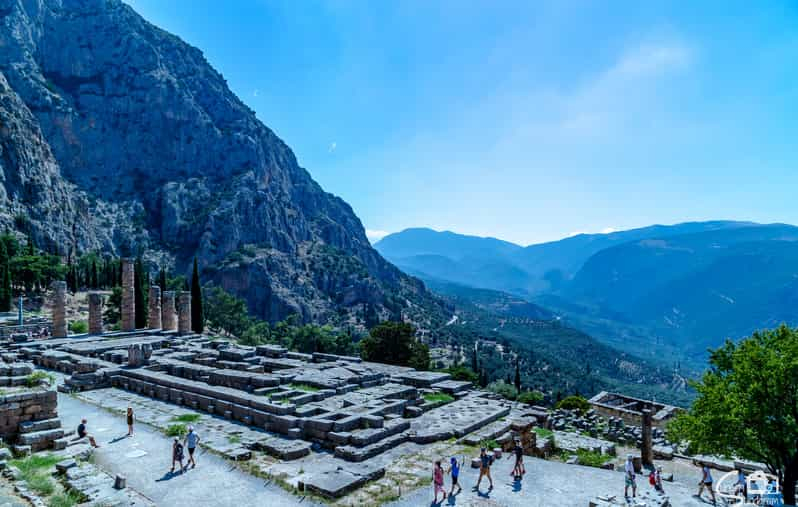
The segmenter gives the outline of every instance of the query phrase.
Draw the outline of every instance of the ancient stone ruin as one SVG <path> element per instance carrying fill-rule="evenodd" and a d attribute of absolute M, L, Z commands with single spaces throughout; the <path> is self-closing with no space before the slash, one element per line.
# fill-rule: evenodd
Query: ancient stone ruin
<path fill-rule="evenodd" d="M 643 422 L 643 409 L 651 409 L 651 423 L 653 427 L 664 429 L 667 422 L 683 409 L 673 406 L 614 393 L 602 391 L 589 400 L 590 405 L 600 414 L 608 418 L 615 417 L 623 420 L 627 424 L 642 426 Z"/>

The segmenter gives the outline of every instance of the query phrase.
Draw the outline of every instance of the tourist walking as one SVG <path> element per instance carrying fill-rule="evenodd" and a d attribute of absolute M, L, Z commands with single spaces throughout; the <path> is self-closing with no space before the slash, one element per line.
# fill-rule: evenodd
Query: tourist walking
<path fill-rule="evenodd" d="M 77 428 L 77 432 L 79 439 L 87 438 L 89 442 L 93 447 L 98 448 L 99 446 L 92 435 L 88 434 L 87 429 L 87 419 L 83 418 Z"/>
<path fill-rule="evenodd" d="M 654 487 L 659 493 L 664 494 L 664 489 L 662 483 L 662 467 L 658 466 L 654 475 Z"/>
<path fill-rule="evenodd" d="M 508 459 L 514 456 L 515 458 L 515 464 L 513 469 L 510 475 L 514 477 L 516 480 L 520 480 L 525 473 L 525 468 L 523 462 L 523 458 L 524 450 L 520 438 L 515 438 L 515 445 L 512 454 L 508 456 Z"/>
<path fill-rule="evenodd" d="M 128 432 L 127 436 L 133 436 L 134 414 L 132 407 L 128 407 L 126 416 L 128 428 Z"/>
<path fill-rule="evenodd" d="M 483 477 L 486 476 L 489 481 L 489 490 L 493 490 L 493 485 L 492 478 L 490 473 L 490 469 L 492 462 L 492 456 L 488 454 L 486 448 L 482 446 L 480 454 L 480 468 L 478 481 L 476 485 L 473 489 L 477 491 L 479 490 L 480 484 Z"/>
<path fill-rule="evenodd" d="M 196 468 L 196 463 L 194 459 L 194 454 L 197 446 L 200 440 L 200 438 L 194 430 L 193 426 L 188 426 L 188 432 L 185 439 L 185 443 L 188 450 L 188 460 L 187 465 L 191 464 L 192 468 Z"/>
<path fill-rule="evenodd" d="M 632 490 L 632 498 L 636 497 L 636 479 L 633 458 L 633 454 L 628 454 L 627 459 L 625 465 L 625 485 L 624 494 L 625 498 L 628 498 L 628 490 L 631 486 Z"/>
<path fill-rule="evenodd" d="M 708 489 L 711 495 L 713 505 L 716 504 L 716 500 L 715 493 L 713 486 L 713 479 L 711 475 L 709 466 L 705 462 L 702 465 L 702 477 L 699 483 L 699 487 L 697 495 L 695 495 L 698 499 L 702 498 L 702 493 L 704 488 Z"/>
<path fill-rule="evenodd" d="M 179 463 L 181 472 L 184 470 L 183 463 L 183 445 L 180 441 L 180 438 L 176 436 L 174 439 L 172 451 L 172 465 L 171 472 L 173 473 L 175 470 L 175 462 Z"/>
<path fill-rule="evenodd" d="M 438 492 L 442 493 L 441 501 L 445 500 L 447 495 L 444 489 L 444 472 L 442 468 L 440 460 L 436 460 L 434 464 L 433 474 L 434 494 L 434 499 L 433 503 L 438 503 Z"/>
<path fill-rule="evenodd" d="M 459 479 L 460 467 L 461 465 L 455 457 L 450 457 L 450 467 L 449 472 L 451 476 L 452 480 L 452 484 L 449 495 L 450 497 L 454 495 L 454 490 L 456 485 L 458 490 L 458 494 L 463 490 L 459 484 Z"/>

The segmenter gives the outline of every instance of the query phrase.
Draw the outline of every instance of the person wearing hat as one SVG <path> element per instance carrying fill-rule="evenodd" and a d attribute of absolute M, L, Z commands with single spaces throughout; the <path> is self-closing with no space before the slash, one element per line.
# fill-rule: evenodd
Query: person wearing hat
<path fill-rule="evenodd" d="M 181 473 L 183 470 L 183 445 L 180 441 L 180 437 L 176 436 L 173 442 L 173 455 L 171 472 L 174 473 L 175 469 L 175 462 L 179 462 Z"/>
<path fill-rule="evenodd" d="M 482 446 L 480 453 L 480 468 L 478 481 L 476 485 L 473 489 L 477 491 L 479 490 L 480 484 L 483 476 L 487 476 L 490 484 L 489 487 L 489 491 L 493 489 L 493 485 L 492 478 L 490 472 L 490 467 L 492 463 L 492 456 L 488 454 L 486 448 Z"/>
<path fill-rule="evenodd" d="M 625 483 L 624 496 L 628 499 L 628 490 L 630 486 L 632 489 L 632 497 L 634 498 L 636 495 L 636 486 L 635 473 L 632 454 L 628 454 L 627 459 L 625 465 Z"/>
<path fill-rule="evenodd" d="M 192 468 L 196 468 L 196 463 L 194 459 L 194 453 L 197 446 L 200 440 L 199 436 L 197 434 L 194 430 L 193 426 L 188 426 L 188 432 L 185 439 L 185 444 L 188 450 L 188 454 L 189 456 L 187 464 L 191 464 Z"/>
<path fill-rule="evenodd" d="M 520 438 L 516 437 L 514 440 L 515 445 L 513 451 L 512 455 L 508 455 L 508 459 L 513 455 L 515 456 L 515 464 L 513 469 L 510 475 L 514 477 L 516 480 L 520 480 L 525 473 L 525 468 L 523 462 L 523 447 Z"/>

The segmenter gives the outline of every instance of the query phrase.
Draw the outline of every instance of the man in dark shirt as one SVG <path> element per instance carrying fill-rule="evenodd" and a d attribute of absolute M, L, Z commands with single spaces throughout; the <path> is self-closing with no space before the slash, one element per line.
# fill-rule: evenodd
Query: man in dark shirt
<path fill-rule="evenodd" d="M 86 426 L 87 420 L 84 418 L 78 426 L 77 431 L 78 436 L 80 439 L 87 438 L 90 444 L 95 448 L 99 447 L 95 440 L 93 436 L 92 436 L 87 433 Z"/>

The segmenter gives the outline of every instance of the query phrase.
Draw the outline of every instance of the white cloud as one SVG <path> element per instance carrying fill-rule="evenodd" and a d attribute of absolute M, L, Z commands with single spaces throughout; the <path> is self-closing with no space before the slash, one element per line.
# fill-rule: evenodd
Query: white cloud
<path fill-rule="evenodd" d="M 374 230 L 366 229 L 366 235 L 371 243 L 375 243 L 390 233 L 386 231 L 380 230 Z"/>
<path fill-rule="evenodd" d="M 582 231 L 572 231 L 574 232 L 569 232 L 565 237 L 567 238 L 577 236 L 582 234 L 586 234 L 586 232 Z"/>
<path fill-rule="evenodd" d="M 331 142 L 328 148 L 328 153 L 332 153 L 332 152 L 336 151 L 337 147 L 337 143 L 334 141 L 332 142 Z"/>

